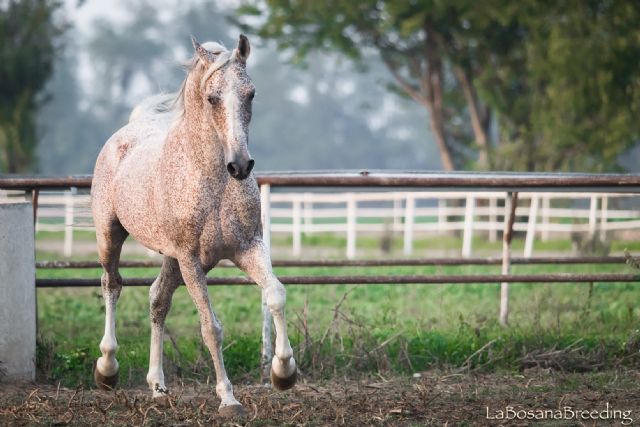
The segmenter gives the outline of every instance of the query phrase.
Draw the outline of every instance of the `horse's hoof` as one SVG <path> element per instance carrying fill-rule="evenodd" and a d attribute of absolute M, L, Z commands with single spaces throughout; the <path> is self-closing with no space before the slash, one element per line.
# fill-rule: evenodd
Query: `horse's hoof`
<path fill-rule="evenodd" d="M 271 373 L 271 381 L 274 388 L 280 391 L 284 391 L 292 388 L 296 384 L 297 378 L 297 369 L 293 371 L 293 372 L 289 377 L 285 378 L 281 378 L 276 375 L 272 368 Z"/>
<path fill-rule="evenodd" d="M 231 405 L 220 407 L 218 411 L 220 416 L 227 419 L 238 418 L 243 418 L 247 415 L 245 410 L 243 406 L 239 404 Z"/>
<path fill-rule="evenodd" d="M 95 383 L 98 388 L 105 390 L 114 390 L 118 382 L 118 372 L 111 376 L 105 376 L 101 374 L 97 368 L 97 364 L 95 362 L 94 365 L 93 370 Z"/>

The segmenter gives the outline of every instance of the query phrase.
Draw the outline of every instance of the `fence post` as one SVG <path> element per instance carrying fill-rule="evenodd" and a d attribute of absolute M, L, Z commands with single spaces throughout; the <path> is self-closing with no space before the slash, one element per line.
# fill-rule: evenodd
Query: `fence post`
<path fill-rule="evenodd" d="M 472 250 L 473 228 L 473 224 L 475 213 L 475 193 L 469 193 L 466 198 L 464 229 L 463 239 L 462 256 L 465 258 L 470 258 Z"/>
<path fill-rule="evenodd" d="M 524 255 L 525 258 L 531 258 L 533 249 L 533 244 L 535 239 L 536 227 L 538 213 L 539 201 L 539 196 L 536 192 L 531 195 L 531 201 L 530 205 L 528 222 L 526 238 L 525 242 Z"/>
<path fill-rule="evenodd" d="M 31 381 L 35 379 L 36 329 L 35 255 L 33 211 L 32 203 L 0 203 L 0 267 L 0 357 L 2 373 L 8 380 Z"/>
<path fill-rule="evenodd" d="M 608 196 L 604 195 L 601 200 L 601 207 L 600 230 L 600 240 L 605 242 L 607 234 L 608 216 Z"/>
<path fill-rule="evenodd" d="M 550 198 L 548 194 L 542 195 L 542 213 L 541 211 L 542 221 L 541 240 L 545 242 L 549 240 L 549 234 L 550 212 Z"/>
<path fill-rule="evenodd" d="M 438 204 L 437 208 L 438 214 L 438 230 L 439 234 L 446 234 L 447 216 L 447 200 L 442 198 L 437 199 Z"/>
<path fill-rule="evenodd" d="M 591 239 L 595 235 L 596 231 L 597 219 L 597 205 L 598 199 L 596 195 L 592 195 L 590 198 L 589 224 L 588 235 Z"/>
<path fill-rule="evenodd" d="M 401 219 L 401 207 L 402 203 L 400 198 L 398 194 L 394 192 L 393 201 L 393 228 L 394 232 L 400 229 Z"/>
<path fill-rule="evenodd" d="M 404 255 L 409 256 L 412 254 L 413 246 L 413 235 L 415 208 L 415 200 L 413 194 L 407 192 L 406 199 L 404 221 Z"/>
<path fill-rule="evenodd" d="M 272 314 L 267 304 L 265 291 L 263 289 L 262 294 L 262 313 L 263 317 L 262 332 L 261 376 L 264 383 L 270 380 L 271 365 L 271 361 L 273 357 L 272 332 Z M 271 235 L 270 230 L 271 224 L 270 201 L 270 185 L 264 184 L 260 187 L 261 201 L 261 216 L 263 231 L 263 242 L 270 253 Z"/>
<path fill-rule="evenodd" d="M 355 258 L 356 246 L 356 225 L 357 221 L 356 210 L 357 209 L 355 197 L 354 193 L 347 193 L 347 246 L 346 255 L 347 259 L 351 259 Z"/>
<path fill-rule="evenodd" d="M 305 192 L 303 196 L 304 200 L 303 209 L 304 223 L 304 227 L 303 229 L 305 233 L 309 233 L 313 220 L 312 214 L 313 208 L 313 203 L 311 199 L 312 196 L 310 192 Z"/>
<path fill-rule="evenodd" d="M 504 225 L 503 240 L 502 265 L 502 275 L 510 274 L 510 260 L 511 246 L 513 231 L 513 227 L 515 220 L 515 213 L 517 205 L 518 196 L 517 192 L 510 192 L 506 194 L 505 203 Z M 504 327 L 508 326 L 509 306 L 509 283 L 503 281 L 501 284 L 499 322 Z"/>
<path fill-rule="evenodd" d="M 293 257 L 300 257 L 301 253 L 301 207 L 302 201 L 297 197 L 292 202 L 293 206 L 292 219 L 293 224 L 292 229 L 293 253 Z"/>
<path fill-rule="evenodd" d="M 64 237 L 64 256 L 69 257 L 72 255 L 73 239 L 74 206 L 73 193 L 70 191 L 65 191 L 64 195 L 65 207 L 65 215 L 64 224 L 65 228 Z"/>
<path fill-rule="evenodd" d="M 497 198 L 492 196 L 489 199 L 489 221 L 490 225 L 489 236 L 489 241 L 493 243 L 497 241 L 497 234 L 498 228 L 496 223 L 497 221 Z"/>

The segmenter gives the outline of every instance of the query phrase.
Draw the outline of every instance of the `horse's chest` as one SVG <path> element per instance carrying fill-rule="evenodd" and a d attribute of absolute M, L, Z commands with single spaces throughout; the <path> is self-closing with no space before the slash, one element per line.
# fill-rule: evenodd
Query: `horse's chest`
<path fill-rule="evenodd" d="M 234 189 L 223 192 L 219 199 L 203 202 L 210 203 L 200 238 L 201 244 L 211 249 L 221 249 L 233 251 L 240 245 L 253 239 L 259 230 L 260 224 L 260 201 L 258 193 L 239 189 Z"/>

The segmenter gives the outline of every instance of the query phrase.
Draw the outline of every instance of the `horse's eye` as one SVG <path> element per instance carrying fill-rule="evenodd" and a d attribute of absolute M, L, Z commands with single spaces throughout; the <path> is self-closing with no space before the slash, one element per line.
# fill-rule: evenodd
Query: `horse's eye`
<path fill-rule="evenodd" d="M 255 89 L 253 92 L 252 90 L 249 94 L 249 100 L 253 100 L 255 96 Z"/>
<path fill-rule="evenodd" d="M 218 96 L 214 95 L 209 95 L 208 98 L 209 103 L 213 105 L 214 105 L 219 102 L 220 98 Z"/>

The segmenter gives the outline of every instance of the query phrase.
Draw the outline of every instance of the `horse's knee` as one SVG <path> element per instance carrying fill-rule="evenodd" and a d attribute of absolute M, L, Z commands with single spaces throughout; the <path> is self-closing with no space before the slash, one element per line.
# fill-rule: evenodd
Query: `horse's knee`
<path fill-rule="evenodd" d="M 122 278 L 118 271 L 110 273 L 105 270 L 101 278 L 101 283 L 103 292 L 107 292 L 114 295 L 116 298 L 119 297 L 122 286 Z"/>
<path fill-rule="evenodd" d="M 152 323 L 160 323 L 164 321 L 169 310 L 170 306 L 170 296 L 162 294 L 156 289 L 152 286 L 150 290 L 150 317 Z"/>
<path fill-rule="evenodd" d="M 166 318 L 168 312 L 168 308 L 166 304 L 164 304 L 159 301 L 152 301 L 150 305 L 150 317 L 151 323 L 156 324 L 161 324 Z"/>
<path fill-rule="evenodd" d="M 286 301 L 286 291 L 283 285 L 278 281 L 274 281 L 266 290 L 266 302 L 268 307 L 273 311 L 280 311 L 284 309 Z"/>

